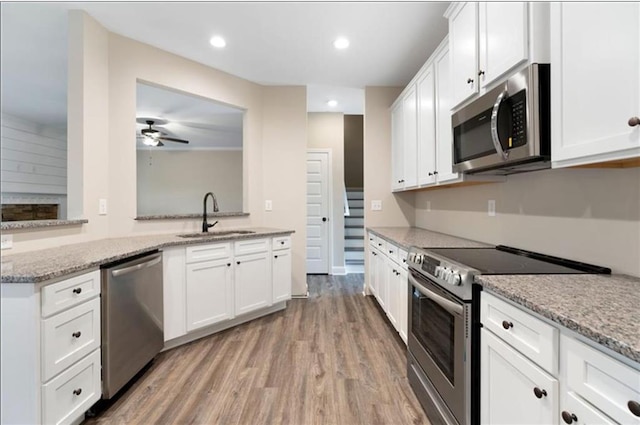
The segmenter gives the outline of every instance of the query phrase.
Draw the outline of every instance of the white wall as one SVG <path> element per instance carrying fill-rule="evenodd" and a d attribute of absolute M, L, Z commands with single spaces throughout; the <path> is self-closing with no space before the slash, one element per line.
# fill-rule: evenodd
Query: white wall
<path fill-rule="evenodd" d="M 640 168 L 618 169 L 583 169 L 576 168 L 542 171 L 509 176 L 504 183 L 416 192 L 416 226 L 494 244 L 502 244 L 603 266 L 610 267 L 614 272 L 640 276 Z M 489 199 L 496 200 L 496 217 L 488 217 L 486 204 Z M 431 212 L 426 211 L 426 201 L 431 201 Z"/>
<path fill-rule="evenodd" d="M 185 214 L 202 213 L 204 193 L 214 192 L 221 212 L 241 212 L 243 191 L 242 178 L 242 150 L 162 150 L 162 148 L 137 149 L 137 215 L 176 214 Z M 212 211 L 211 201 L 208 202 L 208 211 Z"/>
<path fill-rule="evenodd" d="M 344 115 L 340 113 L 308 113 L 308 147 L 318 149 L 330 149 L 332 158 L 332 209 L 330 219 L 333 240 L 332 247 L 331 274 L 345 274 L 344 253 Z"/>

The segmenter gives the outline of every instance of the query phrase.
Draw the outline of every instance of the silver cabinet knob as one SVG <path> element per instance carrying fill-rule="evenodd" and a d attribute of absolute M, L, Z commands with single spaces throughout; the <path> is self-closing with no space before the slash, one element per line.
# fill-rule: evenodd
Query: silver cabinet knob
<path fill-rule="evenodd" d="M 640 126 L 640 117 L 636 117 L 631 117 L 628 121 L 628 125 L 631 127 Z"/>

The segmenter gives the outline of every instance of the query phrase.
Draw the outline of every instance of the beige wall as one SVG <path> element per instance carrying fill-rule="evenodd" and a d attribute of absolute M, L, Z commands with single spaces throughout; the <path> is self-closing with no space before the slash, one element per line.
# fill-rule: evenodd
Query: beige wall
<path fill-rule="evenodd" d="M 330 149 L 332 165 L 332 215 L 330 219 L 333 240 L 332 247 L 331 274 L 344 274 L 344 258 L 344 117 L 343 113 L 308 113 L 308 147 L 314 149 Z"/>
<path fill-rule="evenodd" d="M 502 244 L 609 267 L 615 272 L 640 276 L 640 168 L 624 169 L 570 169 L 550 170 L 509 176 L 505 183 L 420 192 L 416 194 L 416 226 L 495 244 Z M 487 215 L 487 202 L 490 198 L 495 200 L 497 214 L 494 218 Z M 431 202 L 431 212 L 427 212 L 426 202 Z"/>
<path fill-rule="evenodd" d="M 242 212 L 242 197 L 243 193 L 242 176 L 242 150 L 164 150 L 156 148 L 137 149 L 137 215 L 174 214 L 202 213 L 204 193 L 214 192 L 221 212 Z M 212 211 L 212 202 L 208 200 L 208 211 Z"/>
<path fill-rule="evenodd" d="M 363 188 L 363 116 L 361 115 L 344 115 L 344 153 L 345 183 L 348 188 Z"/>
<path fill-rule="evenodd" d="M 244 210 L 251 214 L 247 217 L 221 219 L 218 227 L 259 226 L 279 224 L 283 228 L 295 230 L 293 250 L 294 291 L 299 291 L 304 281 L 306 224 L 303 207 L 277 211 L 267 220 L 263 213 L 265 182 L 284 180 L 282 171 L 270 166 L 262 167 L 265 160 L 264 152 L 277 151 L 284 144 L 292 150 L 287 156 L 291 168 L 286 175 L 286 197 L 304 203 L 305 196 L 304 177 L 306 150 L 306 93 L 304 88 L 265 87 L 107 31 L 85 13 L 73 11 L 70 17 L 70 44 L 69 121 L 70 161 L 83 166 L 69 169 L 70 192 L 82 194 L 82 216 L 89 220 L 89 225 L 39 230 L 14 231 L 14 249 L 2 253 L 9 254 L 102 238 L 142 234 L 199 231 L 200 220 L 156 221 L 136 222 L 136 152 L 135 148 L 136 82 L 140 80 L 216 100 L 246 110 L 243 129 L 244 141 L 243 152 Z M 108 200 L 108 216 L 98 216 L 98 201 L 101 197 Z M 280 99 L 285 103 L 279 113 L 271 113 L 263 109 L 278 107 Z M 286 114 L 291 121 L 284 125 Z M 267 121 L 263 127 L 263 111 Z M 284 190 L 281 186 L 270 190 Z M 293 139 L 300 145 L 293 146 Z"/>
<path fill-rule="evenodd" d="M 272 201 L 272 211 L 264 213 L 264 225 L 269 227 L 295 229 L 296 233 L 292 234 L 292 244 L 294 248 L 292 252 L 292 290 L 294 295 L 303 295 L 307 294 L 306 275 L 306 154 L 307 134 L 306 87 L 265 87 L 263 99 L 263 128 L 262 137 L 264 146 L 262 158 L 263 168 L 263 178 L 260 183 L 264 192 L 264 198 Z"/>
<path fill-rule="evenodd" d="M 365 227 L 386 226 L 412 226 L 414 221 L 413 193 L 392 194 L 391 189 L 391 116 L 389 108 L 403 89 L 399 87 L 365 87 L 364 143 L 364 177 Z M 371 200 L 382 200 L 382 211 L 371 211 Z"/>

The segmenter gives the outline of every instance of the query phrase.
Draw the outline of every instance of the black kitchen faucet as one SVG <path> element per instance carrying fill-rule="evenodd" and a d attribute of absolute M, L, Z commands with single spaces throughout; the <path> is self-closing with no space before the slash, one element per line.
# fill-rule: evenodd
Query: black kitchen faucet
<path fill-rule="evenodd" d="M 213 212 L 219 212 L 217 201 L 215 196 L 211 191 L 205 194 L 203 202 L 203 215 L 202 232 L 208 232 L 208 228 L 215 226 L 218 222 L 217 220 L 212 224 L 208 224 L 207 219 L 207 197 L 210 195 L 213 201 Z"/>

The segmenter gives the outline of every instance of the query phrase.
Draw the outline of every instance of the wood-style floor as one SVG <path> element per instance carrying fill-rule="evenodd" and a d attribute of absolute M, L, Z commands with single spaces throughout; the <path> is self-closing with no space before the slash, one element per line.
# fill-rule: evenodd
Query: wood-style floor
<path fill-rule="evenodd" d="M 345 276 L 308 276 L 310 298 L 291 300 L 286 310 L 160 354 L 149 369 L 117 400 L 84 424 L 296 424 L 345 424 L 425 424 L 429 423 L 409 385 L 406 376 L 405 346 L 387 322 L 371 297 L 362 296 L 363 275 L 352 274 Z"/>

